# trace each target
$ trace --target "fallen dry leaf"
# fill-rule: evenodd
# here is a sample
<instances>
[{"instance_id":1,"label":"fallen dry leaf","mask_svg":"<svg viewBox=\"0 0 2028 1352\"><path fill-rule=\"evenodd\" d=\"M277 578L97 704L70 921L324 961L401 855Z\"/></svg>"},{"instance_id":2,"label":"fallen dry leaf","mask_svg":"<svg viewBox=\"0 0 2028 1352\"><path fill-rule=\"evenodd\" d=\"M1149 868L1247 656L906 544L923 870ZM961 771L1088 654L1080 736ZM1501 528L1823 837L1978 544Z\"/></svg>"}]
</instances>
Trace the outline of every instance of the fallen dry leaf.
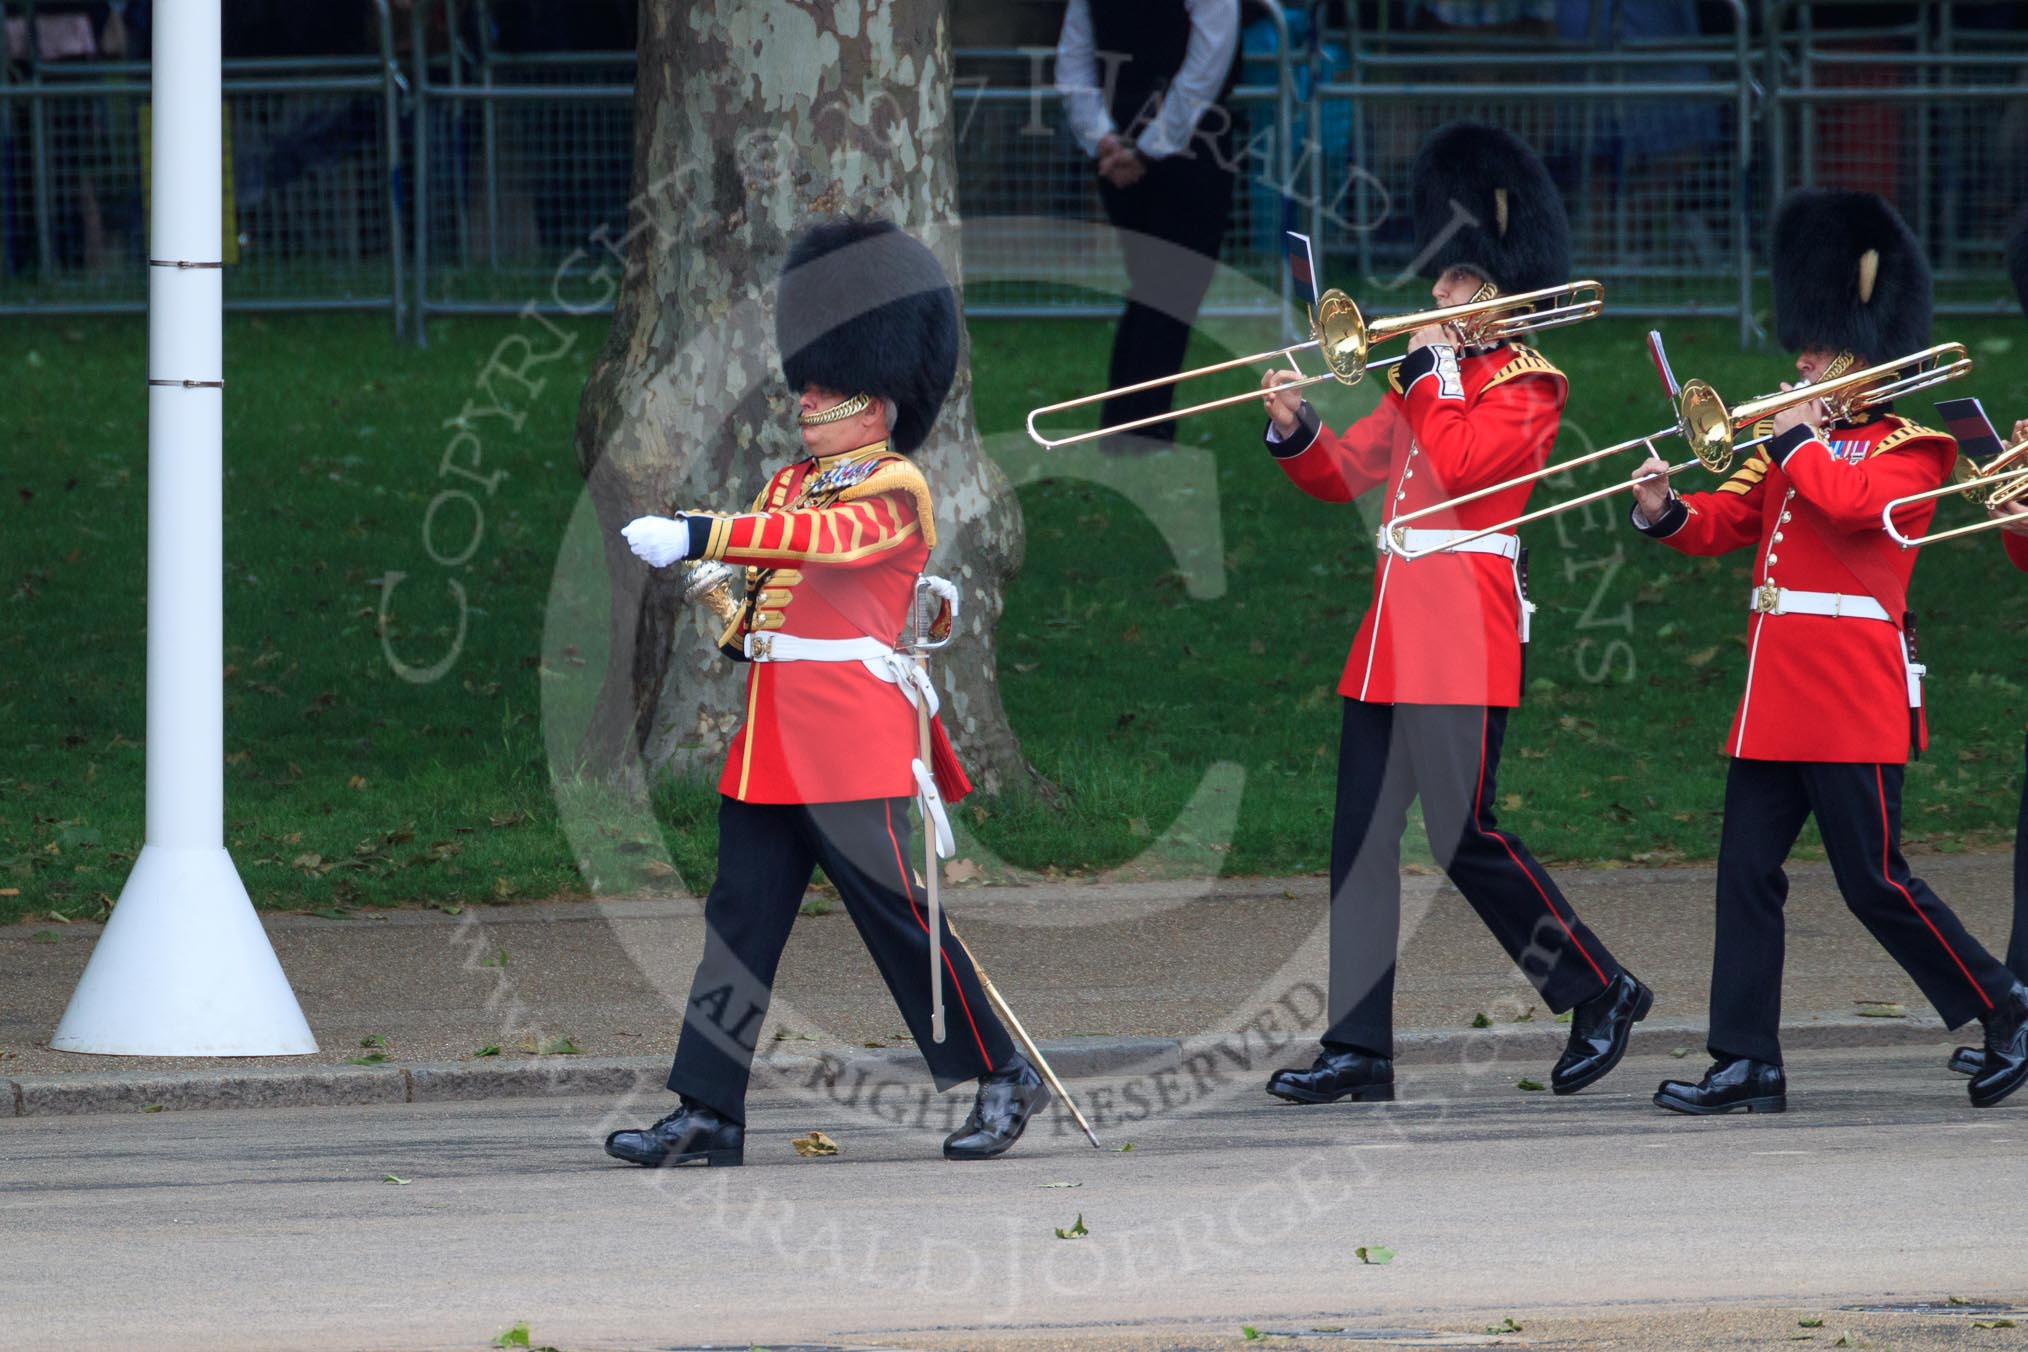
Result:
<instances>
[{"instance_id":1,"label":"fallen dry leaf","mask_svg":"<svg viewBox=\"0 0 2028 1352\"><path fill-rule=\"evenodd\" d=\"M835 1141L822 1132L813 1130L806 1135L792 1139L791 1144L798 1155L806 1158L813 1157L836 1156L839 1152L839 1147Z\"/></svg>"},{"instance_id":2,"label":"fallen dry leaf","mask_svg":"<svg viewBox=\"0 0 2028 1352\"><path fill-rule=\"evenodd\" d=\"M944 866L945 881L954 884L979 881L984 877L983 872L975 862L969 859L956 859Z\"/></svg>"}]
</instances>

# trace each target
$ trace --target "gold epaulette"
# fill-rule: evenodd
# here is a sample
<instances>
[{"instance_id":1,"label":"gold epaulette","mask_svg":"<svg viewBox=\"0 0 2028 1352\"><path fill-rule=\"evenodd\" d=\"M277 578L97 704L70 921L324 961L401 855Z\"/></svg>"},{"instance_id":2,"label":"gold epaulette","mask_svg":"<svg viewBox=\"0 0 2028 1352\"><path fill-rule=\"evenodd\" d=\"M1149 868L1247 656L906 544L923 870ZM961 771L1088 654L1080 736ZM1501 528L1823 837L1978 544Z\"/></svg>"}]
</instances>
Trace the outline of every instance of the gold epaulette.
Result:
<instances>
[{"instance_id":1,"label":"gold epaulette","mask_svg":"<svg viewBox=\"0 0 2028 1352\"><path fill-rule=\"evenodd\" d=\"M1568 377L1539 353L1523 344L1515 343L1510 345L1510 356L1508 362L1481 387L1481 394L1509 380L1530 375L1547 375L1566 382Z\"/></svg>"},{"instance_id":2,"label":"gold epaulette","mask_svg":"<svg viewBox=\"0 0 2028 1352\"><path fill-rule=\"evenodd\" d=\"M1770 462L1765 453L1756 449L1743 463L1713 491L1744 495L1760 484L1766 473Z\"/></svg>"},{"instance_id":3,"label":"gold epaulette","mask_svg":"<svg viewBox=\"0 0 2028 1352\"><path fill-rule=\"evenodd\" d=\"M920 469L910 460L898 456L882 462L873 472L841 492L837 501L848 502L889 494L904 494L913 504L925 544L932 549L936 545L936 534L933 507L927 482Z\"/></svg>"},{"instance_id":4,"label":"gold epaulette","mask_svg":"<svg viewBox=\"0 0 2028 1352\"><path fill-rule=\"evenodd\" d=\"M1948 433L1920 425L1897 415L1889 415L1891 420L1900 424L1877 444L1868 455L1877 455L1915 440L1934 439L1955 442Z\"/></svg>"}]
</instances>

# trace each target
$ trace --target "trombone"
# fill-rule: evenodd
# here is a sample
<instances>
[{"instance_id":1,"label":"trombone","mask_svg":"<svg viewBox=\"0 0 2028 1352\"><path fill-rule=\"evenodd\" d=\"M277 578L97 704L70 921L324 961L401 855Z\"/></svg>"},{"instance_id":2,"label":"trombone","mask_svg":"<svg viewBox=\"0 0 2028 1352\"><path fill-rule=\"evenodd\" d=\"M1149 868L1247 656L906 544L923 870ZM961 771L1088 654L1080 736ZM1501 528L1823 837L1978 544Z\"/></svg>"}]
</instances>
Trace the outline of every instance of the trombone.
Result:
<instances>
[{"instance_id":1,"label":"trombone","mask_svg":"<svg viewBox=\"0 0 2028 1352\"><path fill-rule=\"evenodd\" d=\"M1257 386L1236 394L1092 430L1053 436L1037 429L1038 419L1153 389L1162 388L1279 358L1301 372L1295 353L1316 349L1327 369L1280 385L1279 390L1300 389L1329 379L1353 386L1369 371L1399 363L1403 356L1368 358L1373 346L1430 325L1457 323L1471 342L1491 342L1577 323L1596 317L1603 308L1603 286L1596 281L1580 280L1560 286L1368 321L1357 303L1342 289L1327 289L1310 315L1310 340L1039 407L1027 413L1027 433L1035 443L1048 451L1261 398L1263 391Z\"/></svg>"},{"instance_id":2,"label":"trombone","mask_svg":"<svg viewBox=\"0 0 2028 1352\"><path fill-rule=\"evenodd\" d=\"M1737 433L1773 414L1814 399L1824 399L1830 421L1837 421L1968 374L1973 364L1960 343L1945 343L1902 357L1729 407L1711 384L1697 377L1686 382L1674 399L1675 425L1559 462L1394 518L1381 530L1382 547L1412 561L1616 495L1636 484L1669 477L1700 465L1719 476L1729 472L1736 454L1772 440L1772 433L1737 442ZM1418 550L1406 546L1406 527L1418 520L1642 446L1659 459L1656 439L1681 435L1693 456L1639 480L1609 485L1480 529L1451 533L1444 542Z\"/></svg>"},{"instance_id":3,"label":"trombone","mask_svg":"<svg viewBox=\"0 0 2028 1352\"><path fill-rule=\"evenodd\" d=\"M2028 500L2028 439L2003 449L1983 466L1965 458L1957 462L1956 482L1889 501L1882 510L1882 527L1889 537L1906 549L2002 527L2015 519L2010 516L1994 516L1963 526L1912 537L1903 534L1892 518L1901 508L1958 493L1989 511Z\"/></svg>"}]
</instances>

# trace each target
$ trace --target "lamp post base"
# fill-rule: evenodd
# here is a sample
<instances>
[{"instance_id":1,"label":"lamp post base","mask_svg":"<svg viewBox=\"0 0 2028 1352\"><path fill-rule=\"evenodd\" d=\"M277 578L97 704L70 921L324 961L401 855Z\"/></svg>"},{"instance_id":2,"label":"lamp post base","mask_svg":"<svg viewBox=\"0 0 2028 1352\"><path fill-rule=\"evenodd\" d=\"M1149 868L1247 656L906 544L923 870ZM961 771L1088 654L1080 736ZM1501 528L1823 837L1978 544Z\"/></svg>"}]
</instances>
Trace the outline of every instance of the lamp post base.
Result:
<instances>
[{"instance_id":1,"label":"lamp post base","mask_svg":"<svg viewBox=\"0 0 2028 1352\"><path fill-rule=\"evenodd\" d=\"M223 848L172 848L146 845L140 853L50 1045L54 1050L105 1055L219 1057L313 1054L317 1044L227 850Z\"/></svg>"}]
</instances>

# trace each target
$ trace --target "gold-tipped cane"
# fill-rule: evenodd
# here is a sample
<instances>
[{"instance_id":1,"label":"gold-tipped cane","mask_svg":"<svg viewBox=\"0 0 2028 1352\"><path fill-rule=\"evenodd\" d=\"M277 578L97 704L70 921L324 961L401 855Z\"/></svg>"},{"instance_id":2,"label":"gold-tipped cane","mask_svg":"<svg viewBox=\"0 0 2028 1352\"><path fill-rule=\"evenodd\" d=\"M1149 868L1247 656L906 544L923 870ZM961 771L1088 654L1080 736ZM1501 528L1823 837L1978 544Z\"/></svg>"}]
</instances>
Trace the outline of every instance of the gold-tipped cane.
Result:
<instances>
[{"instance_id":1,"label":"gold-tipped cane","mask_svg":"<svg viewBox=\"0 0 2028 1352\"><path fill-rule=\"evenodd\" d=\"M919 785L922 803L933 1041L941 1043L945 1036L942 934L946 925L970 962L986 996L1054 1095L1066 1106L1093 1148L1101 1148L1095 1132L1019 1019L953 925L943 916L940 899L941 870L938 847L939 798L934 776L928 653L948 646L954 635L959 602L958 589L945 579L919 576L911 609L911 632L903 646L914 654L918 671Z\"/></svg>"},{"instance_id":2,"label":"gold-tipped cane","mask_svg":"<svg viewBox=\"0 0 2028 1352\"><path fill-rule=\"evenodd\" d=\"M983 990L1029 1059L1035 1066L1054 1095L1066 1106L1087 1139L1094 1148L1103 1148L1095 1132L1034 1041L957 931L953 924L952 934L969 958Z\"/></svg>"}]
</instances>

